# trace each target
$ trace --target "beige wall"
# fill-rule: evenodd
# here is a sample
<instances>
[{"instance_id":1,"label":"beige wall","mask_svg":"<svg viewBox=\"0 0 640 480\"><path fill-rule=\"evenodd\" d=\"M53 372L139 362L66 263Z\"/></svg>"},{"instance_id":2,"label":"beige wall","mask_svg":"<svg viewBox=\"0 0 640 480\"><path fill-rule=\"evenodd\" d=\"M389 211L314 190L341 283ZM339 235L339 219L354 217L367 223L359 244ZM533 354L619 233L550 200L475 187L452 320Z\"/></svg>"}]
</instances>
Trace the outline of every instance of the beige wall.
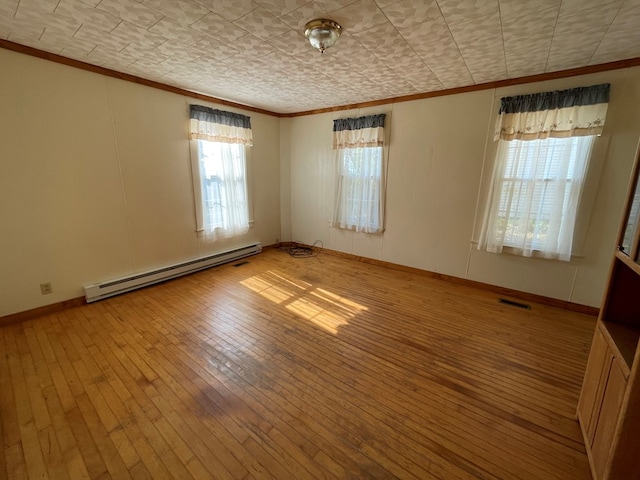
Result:
<instances>
[{"instance_id":1,"label":"beige wall","mask_svg":"<svg viewBox=\"0 0 640 480\"><path fill-rule=\"evenodd\" d=\"M0 316L80 296L84 285L190 259L255 240L271 245L278 239L311 243L320 239L327 248L593 306L600 303L640 129L640 110L631 107L640 103L640 67L554 81L387 105L379 107L284 119L250 112L255 144L250 155L251 191L255 225L245 237L213 243L196 235L187 136L188 98L11 52L0 49L0 232ZM594 155L580 221L576 257L569 263L478 252L476 245L496 148L491 138L500 96L595 84L611 81L612 92L607 125ZM331 132L333 118L383 112L388 113L389 155L386 232L381 237L329 229ZM43 297L38 284L51 281L55 293Z\"/></svg>"},{"instance_id":2,"label":"beige wall","mask_svg":"<svg viewBox=\"0 0 640 480\"><path fill-rule=\"evenodd\" d=\"M640 103L640 68L634 68L559 80L394 104L374 108L337 112L294 118L281 128L289 130L290 158L282 161L290 163L291 233L293 239L308 243L320 240L331 249L592 306L599 306L607 275L640 129L640 110L631 107ZM613 85L605 133L595 149L581 211L576 241L577 255L571 262L552 261L481 252L476 249L496 147L492 137L499 99L503 96L590 85L609 81ZM390 130L386 231L381 237L329 228L329 170L332 121L335 118L387 112L387 126Z\"/></svg>"},{"instance_id":3,"label":"beige wall","mask_svg":"<svg viewBox=\"0 0 640 480\"><path fill-rule=\"evenodd\" d=\"M189 98L114 79L0 49L0 254L0 316L30 309L83 295L82 286L197 257L256 240L268 245L280 237L280 127L278 118L250 112L255 144L250 153L251 192L255 223L246 236L212 244L196 235L192 185L187 134ZM53 283L54 294L42 296L39 283Z\"/></svg>"}]
</instances>

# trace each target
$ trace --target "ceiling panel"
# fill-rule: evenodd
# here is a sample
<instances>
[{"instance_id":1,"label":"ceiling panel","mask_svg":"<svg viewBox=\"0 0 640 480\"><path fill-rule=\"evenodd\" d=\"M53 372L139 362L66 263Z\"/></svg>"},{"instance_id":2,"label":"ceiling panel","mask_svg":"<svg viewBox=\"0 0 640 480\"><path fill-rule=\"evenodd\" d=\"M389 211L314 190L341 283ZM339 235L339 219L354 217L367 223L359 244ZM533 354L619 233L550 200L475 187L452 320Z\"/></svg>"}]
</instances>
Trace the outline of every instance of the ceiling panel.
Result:
<instances>
[{"instance_id":1,"label":"ceiling panel","mask_svg":"<svg viewBox=\"0 0 640 480\"><path fill-rule=\"evenodd\" d=\"M158 0L0 0L0 38L13 42L173 86L280 113L306 111L422 93L621 60L640 56L640 0ZM336 45L322 55L310 46L302 34L307 21L325 17L341 23L344 32Z\"/></svg>"}]
</instances>

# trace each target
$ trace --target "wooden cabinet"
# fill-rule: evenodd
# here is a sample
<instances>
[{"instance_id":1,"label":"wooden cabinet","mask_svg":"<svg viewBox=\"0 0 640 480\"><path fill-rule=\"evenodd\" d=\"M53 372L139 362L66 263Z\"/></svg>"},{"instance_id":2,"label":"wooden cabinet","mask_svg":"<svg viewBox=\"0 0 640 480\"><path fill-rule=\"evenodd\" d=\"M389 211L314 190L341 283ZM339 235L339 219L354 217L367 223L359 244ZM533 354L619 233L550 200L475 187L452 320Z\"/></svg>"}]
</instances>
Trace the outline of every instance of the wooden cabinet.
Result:
<instances>
[{"instance_id":1,"label":"wooden cabinet","mask_svg":"<svg viewBox=\"0 0 640 480\"><path fill-rule=\"evenodd\" d=\"M614 253L607 288L594 335L577 412L591 466L592 473L595 480L640 480L640 259L640 184L638 180L640 165L637 157L628 197L624 220L618 239L618 245Z\"/></svg>"}]
</instances>

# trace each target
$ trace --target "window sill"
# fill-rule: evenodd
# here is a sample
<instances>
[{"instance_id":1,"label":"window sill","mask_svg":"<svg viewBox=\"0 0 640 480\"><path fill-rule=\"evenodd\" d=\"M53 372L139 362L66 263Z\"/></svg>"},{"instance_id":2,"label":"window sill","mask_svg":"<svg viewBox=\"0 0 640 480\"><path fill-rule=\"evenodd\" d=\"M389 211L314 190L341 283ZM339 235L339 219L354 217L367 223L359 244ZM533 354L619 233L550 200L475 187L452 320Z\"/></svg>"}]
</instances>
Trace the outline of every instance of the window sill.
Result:
<instances>
[{"instance_id":1,"label":"window sill","mask_svg":"<svg viewBox=\"0 0 640 480\"><path fill-rule=\"evenodd\" d=\"M517 252L515 248L507 246L504 246L501 253L524 258L529 258L537 260L558 261L565 263L569 263L574 260L584 259L586 257L582 254L576 253L572 253L570 262L565 261L555 258L550 258L546 257L538 251L534 251L531 256L524 256ZM480 243L474 239L469 242L473 245L477 246ZM494 253L492 252L486 252L489 253Z\"/></svg>"}]
</instances>

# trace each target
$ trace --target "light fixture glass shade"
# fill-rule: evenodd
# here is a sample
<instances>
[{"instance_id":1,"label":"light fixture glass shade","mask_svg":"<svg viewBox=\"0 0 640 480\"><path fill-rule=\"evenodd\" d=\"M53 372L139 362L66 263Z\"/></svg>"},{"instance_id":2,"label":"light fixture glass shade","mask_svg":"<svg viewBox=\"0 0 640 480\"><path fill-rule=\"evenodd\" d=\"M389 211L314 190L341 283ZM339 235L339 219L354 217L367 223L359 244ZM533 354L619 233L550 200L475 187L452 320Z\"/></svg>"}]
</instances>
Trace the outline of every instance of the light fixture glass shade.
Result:
<instances>
[{"instance_id":1,"label":"light fixture glass shade","mask_svg":"<svg viewBox=\"0 0 640 480\"><path fill-rule=\"evenodd\" d=\"M338 23L328 19L318 19L308 22L305 26L305 36L313 47L318 49L322 53L334 44L340 36L342 28Z\"/></svg>"}]
</instances>

